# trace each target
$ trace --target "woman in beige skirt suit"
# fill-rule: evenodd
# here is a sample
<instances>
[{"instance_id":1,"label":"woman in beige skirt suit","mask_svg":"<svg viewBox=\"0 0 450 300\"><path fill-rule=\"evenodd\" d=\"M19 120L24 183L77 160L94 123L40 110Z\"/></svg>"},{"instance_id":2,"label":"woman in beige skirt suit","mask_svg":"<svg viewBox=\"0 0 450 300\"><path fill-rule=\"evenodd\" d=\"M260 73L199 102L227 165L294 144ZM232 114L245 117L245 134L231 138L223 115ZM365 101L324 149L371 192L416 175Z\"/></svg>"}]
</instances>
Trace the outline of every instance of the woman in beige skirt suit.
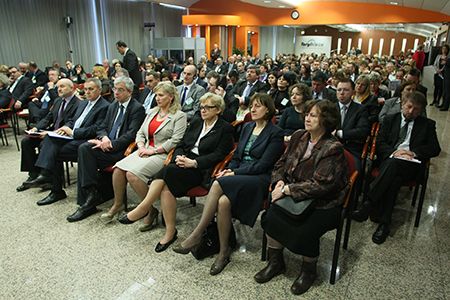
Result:
<instances>
[{"instance_id":1,"label":"woman in beige skirt suit","mask_svg":"<svg viewBox=\"0 0 450 300\"><path fill-rule=\"evenodd\" d=\"M150 110L136 136L136 143L138 150L116 163L113 174L114 204L107 213L101 215L101 219L106 222L111 221L117 213L123 209L123 200L126 190L126 186L128 182L142 200L147 193L149 180L162 168L168 152L178 144L182 138L186 129L187 123L186 114L182 112L179 100L179 95L174 85L170 82L161 82L153 89L156 96L157 106ZM153 216L148 216L149 220L155 219L158 213L157 209L153 209Z\"/></svg>"}]
</instances>

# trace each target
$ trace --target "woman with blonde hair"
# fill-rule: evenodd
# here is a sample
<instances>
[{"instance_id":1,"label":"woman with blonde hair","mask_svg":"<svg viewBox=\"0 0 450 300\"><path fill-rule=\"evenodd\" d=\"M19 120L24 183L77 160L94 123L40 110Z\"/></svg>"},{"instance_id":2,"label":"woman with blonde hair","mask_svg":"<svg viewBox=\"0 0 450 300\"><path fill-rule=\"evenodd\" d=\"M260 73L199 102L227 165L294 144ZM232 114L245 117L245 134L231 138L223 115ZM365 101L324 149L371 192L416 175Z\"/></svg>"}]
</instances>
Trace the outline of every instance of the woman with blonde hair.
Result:
<instances>
[{"instance_id":1,"label":"woman with blonde hair","mask_svg":"<svg viewBox=\"0 0 450 300\"><path fill-rule=\"evenodd\" d=\"M180 142L185 132L187 124L186 114L182 112L178 93L175 86L170 82L160 82L155 88L157 106L150 110L142 125L136 135L136 143L138 150L116 163L113 174L114 204L107 213L101 215L101 219L106 222L111 221L116 214L123 208L123 198L126 191L126 186L128 181L141 200L145 197L148 191L148 183L154 175L161 170L167 157L167 153ZM158 214L158 210L152 209L150 214L144 222L146 225L141 231L148 230L151 226Z\"/></svg>"},{"instance_id":2,"label":"woman with blonde hair","mask_svg":"<svg viewBox=\"0 0 450 300\"><path fill-rule=\"evenodd\" d=\"M104 67L102 66L94 66L93 69L92 73L93 77L97 78L101 81L102 85L102 89L101 94L102 96L107 94L111 94L111 84L109 78L108 80L108 75Z\"/></svg>"}]
</instances>

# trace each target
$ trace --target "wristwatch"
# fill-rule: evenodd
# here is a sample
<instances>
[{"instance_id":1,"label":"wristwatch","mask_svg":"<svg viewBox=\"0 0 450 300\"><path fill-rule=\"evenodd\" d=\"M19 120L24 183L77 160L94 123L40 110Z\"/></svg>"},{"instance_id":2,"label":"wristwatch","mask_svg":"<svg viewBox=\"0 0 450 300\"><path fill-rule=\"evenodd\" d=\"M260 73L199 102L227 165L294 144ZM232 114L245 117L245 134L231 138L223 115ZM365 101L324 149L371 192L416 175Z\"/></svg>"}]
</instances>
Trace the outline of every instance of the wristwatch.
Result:
<instances>
[{"instance_id":1,"label":"wristwatch","mask_svg":"<svg viewBox=\"0 0 450 300\"><path fill-rule=\"evenodd\" d=\"M281 190L282 194L285 195L286 195L285 190L286 185L284 185Z\"/></svg>"}]
</instances>

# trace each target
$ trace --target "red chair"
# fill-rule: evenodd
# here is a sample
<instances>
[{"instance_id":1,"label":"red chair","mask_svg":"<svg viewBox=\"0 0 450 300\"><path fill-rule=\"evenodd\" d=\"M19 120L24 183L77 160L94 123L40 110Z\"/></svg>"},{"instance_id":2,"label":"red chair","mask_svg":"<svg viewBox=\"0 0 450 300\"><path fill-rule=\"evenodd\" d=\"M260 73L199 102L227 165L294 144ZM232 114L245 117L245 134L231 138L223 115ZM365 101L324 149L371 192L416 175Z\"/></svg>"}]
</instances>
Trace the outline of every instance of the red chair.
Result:
<instances>
[{"instance_id":1,"label":"red chair","mask_svg":"<svg viewBox=\"0 0 450 300\"><path fill-rule=\"evenodd\" d=\"M16 115L14 111L14 106L15 100L11 98L8 108L2 109L0 109L0 120L3 120L5 123L0 124L0 134L2 141L3 145L9 145L8 142L7 138L6 129L7 129L11 128L13 132L18 152L20 149L17 138L18 130L18 120ZM8 123L8 119L10 120L11 124Z\"/></svg>"}]
</instances>

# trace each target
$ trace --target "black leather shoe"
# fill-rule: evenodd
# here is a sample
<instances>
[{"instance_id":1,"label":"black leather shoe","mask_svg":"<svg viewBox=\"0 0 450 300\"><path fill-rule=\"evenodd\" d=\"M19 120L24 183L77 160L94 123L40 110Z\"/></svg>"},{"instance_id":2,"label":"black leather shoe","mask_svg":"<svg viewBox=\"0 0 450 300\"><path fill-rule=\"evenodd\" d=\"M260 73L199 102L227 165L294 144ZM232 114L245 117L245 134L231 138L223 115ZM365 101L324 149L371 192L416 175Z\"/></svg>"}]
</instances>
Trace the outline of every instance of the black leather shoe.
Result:
<instances>
[{"instance_id":1,"label":"black leather shoe","mask_svg":"<svg viewBox=\"0 0 450 300\"><path fill-rule=\"evenodd\" d=\"M63 199L67 198L67 196L65 192L63 191L59 193L57 193L51 192L49 195L42 199L38 201L37 200L37 205L42 206L51 204Z\"/></svg>"},{"instance_id":2,"label":"black leather shoe","mask_svg":"<svg viewBox=\"0 0 450 300\"><path fill-rule=\"evenodd\" d=\"M352 219L358 222L363 222L367 220L369 216L371 206L369 201L365 201L361 206L360 209L353 211L351 214Z\"/></svg>"},{"instance_id":3,"label":"black leather shoe","mask_svg":"<svg viewBox=\"0 0 450 300\"><path fill-rule=\"evenodd\" d=\"M99 210L95 207L93 207L85 209L81 207L79 208L78 208L76 212L71 215L67 217L67 221L70 222L76 222L84 219L98 212Z\"/></svg>"},{"instance_id":4,"label":"black leather shoe","mask_svg":"<svg viewBox=\"0 0 450 300\"><path fill-rule=\"evenodd\" d=\"M259 283L264 283L269 281L273 278L281 274L285 273L286 269L284 259L283 253L283 249L275 249L268 247L268 262L267 266L257 273L254 276L255 281Z\"/></svg>"},{"instance_id":5,"label":"black leather shoe","mask_svg":"<svg viewBox=\"0 0 450 300\"><path fill-rule=\"evenodd\" d=\"M23 184L24 186L33 187L37 187L46 183L47 183L51 182L51 178L48 177L43 175L39 175L38 177L33 180L24 182Z\"/></svg>"},{"instance_id":6,"label":"black leather shoe","mask_svg":"<svg viewBox=\"0 0 450 300\"><path fill-rule=\"evenodd\" d=\"M177 230L176 230L173 237L170 241L165 244L158 243L155 248L155 252L159 253L164 251L173 243L177 240Z\"/></svg>"},{"instance_id":7,"label":"black leather shoe","mask_svg":"<svg viewBox=\"0 0 450 300\"><path fill-rule=\"evenodd\" d=\"M390 232L390 230L389 225L381 223L377 228L372 237L372 241L377 244L381 244L384 243L388 236Z\"/></svg>"},{"instance_id":8,"label":"black leather shoe","mask_svg":"<svg viewBox=\"0 0 450 300\"><path fill-rule=\"evenodd\" d=\"M317 272L316 269L317 261L311 262L307 262L303 261L302 266L302 268L300 274L294 282L291 287L291 292L296 295L300 295L304 293L309 290L309 289L315 281Z\"/></svg>"},{"instance_id":9,"label":"black leather shoe","mask_svg":"<svg viewBox=\"0 0 450 300\"><path fill-rule=\"evenodd\" d=\"M24 185L24 183L21 184L21 185L16 188L17 193L18 192L21 192L26 190L30 188L29 187Z\"/></svg>"}]
</instances>

